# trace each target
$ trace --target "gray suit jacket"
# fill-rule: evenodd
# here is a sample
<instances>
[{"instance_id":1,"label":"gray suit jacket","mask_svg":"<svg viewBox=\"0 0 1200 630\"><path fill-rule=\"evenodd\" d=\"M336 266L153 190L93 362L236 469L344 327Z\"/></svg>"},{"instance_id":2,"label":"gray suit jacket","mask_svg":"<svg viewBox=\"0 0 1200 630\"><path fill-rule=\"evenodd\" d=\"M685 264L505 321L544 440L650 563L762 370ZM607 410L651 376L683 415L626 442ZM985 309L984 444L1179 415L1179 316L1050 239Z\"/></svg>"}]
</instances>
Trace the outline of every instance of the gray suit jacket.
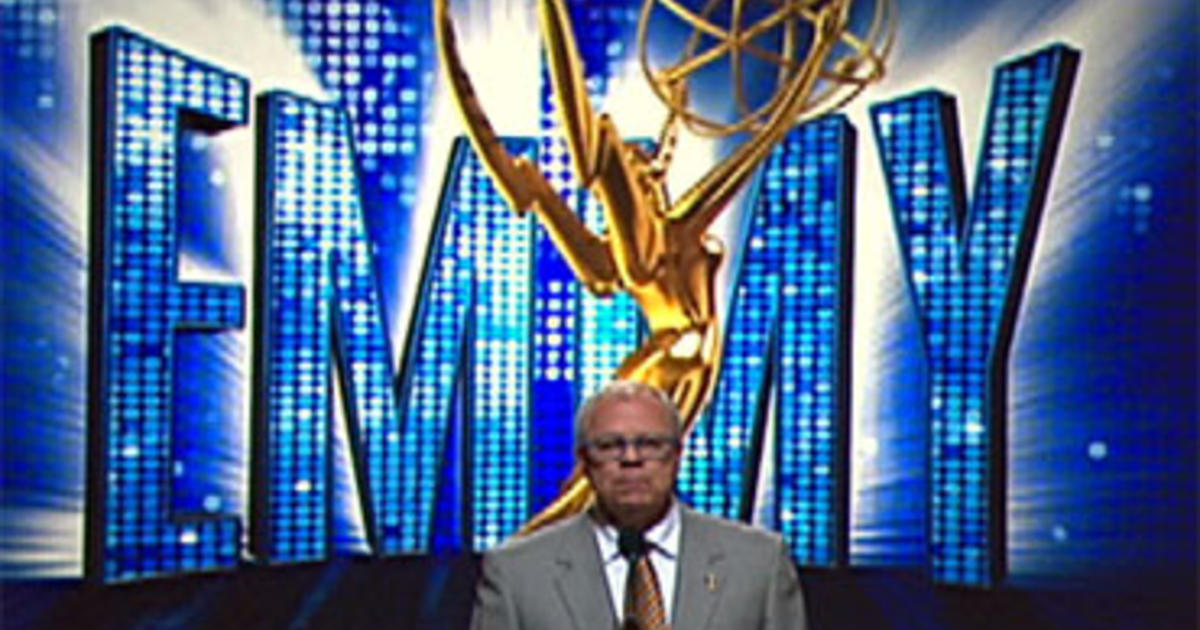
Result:
<instances>
[{"instance_id":1,"label":"gray suit jacket","mask_svg":"<svg viewBox=\"0 0 1200 630\"><path fill-rule=\"evenodd\" d=\"M804 630L806 626L803 597L794 567L779 536L740 524L706 516L683 507L681 511L681 539L672 630ZM617 625L590 517L580 514L526 538L515 540L485 554L471 626L473 630L613 630Z\"/></svg>"}]
</instances>

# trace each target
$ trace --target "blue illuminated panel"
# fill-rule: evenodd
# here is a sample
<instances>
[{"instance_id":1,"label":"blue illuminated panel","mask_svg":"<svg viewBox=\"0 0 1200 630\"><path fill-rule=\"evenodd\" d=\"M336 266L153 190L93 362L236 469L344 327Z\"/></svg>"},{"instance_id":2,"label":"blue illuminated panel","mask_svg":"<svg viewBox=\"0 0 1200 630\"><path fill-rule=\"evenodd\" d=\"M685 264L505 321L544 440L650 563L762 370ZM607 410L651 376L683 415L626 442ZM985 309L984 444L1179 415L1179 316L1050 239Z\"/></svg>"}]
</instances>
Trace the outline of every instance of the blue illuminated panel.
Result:
<instances>
[{"instance_id":1,"label":"blue illuminated panel","mask_svg":"<svg viewBox=\"0 0 1200 630\"><path fill-rule=\"evenodd\" d=\"M423 551L429 543L436 492L437 467L443 459L447 428L458 379L467 374L465 423L470 434L470 548L482 552L514 533L529 515L529 436L532 308L533 216L518 217L496 191L490 176L462 138L455 144L423 273L419 301L406 347L400 399L404 401L404 421L399 468L402 479L401 549ZM536 160L536 143L525 140L509 140L509 152Z\"/></svg>"},{"instance_id":2,"label":"blue illuminated panel","mask_svg":"<svg viewBox=\"0 0 1200 630\"><path fill-rule=\"evenodd\" d=\"M79 551L86 488L85 443L85 352L87 297L80 281L86 272L85 229L77 199L81 176L79 147L86 129L80 124L81 82L60 72L66 62L74 62L87 47L87 38L72 38L72 47L61 46L72 6L63 11L58 0L24 0L0 3L0 153L0 251L5 256L0 272L0 545L0 577L6 579L80 574L83 561ZM25 601L9 595L7 601Z\"/></svg>"},{"instance_id":3,"label":"blue illuminated panel","mask_svg":"<svg viewBox=\"0 0 1200 630\"><path fill-rule=\"evenodd\" d=\"M467 417L471 443L471 549L481 551L494 547L516 531L529 515L529 430L532 309L533 216L519 218L495 188L481 162L469 158L456 179L471 183L472 194L461 199L457 211L466 213L471 222L474 264L474 318L472 324L470 413ZM536 145L530 142L514 141L509 144L514 153L534 151Z\"/></svg>"},{"instance_id":4,"label":"blue illuminated panel","mask_svg":"<svg viewBox=\"0 0 1200 630\"><path fill-rule=\"evenodd\" d=\"M574 412L577 363L577 301L582 290L573 273L542 228L538 225L535 240L535 258L533 338L534 349L532 381L531 434L534 449L532 485L534 509L546 505L556 497L574 462L572 417Z\"/></svg>"},{"instance_id":5,"label":"blue illuminated panel","mask_svg":"<svg viewBox=\"0 0 1200 630\"><path fill-rule=\"evenodd\" d=\"M638 347L639 309L630 295L622 293L602 298L592 295L576 281L575 275L539 224L536 243L534 342L535 354L533 431L535 452L534 501L538 508L558 496L561 484L574 462L572 421L576 403L612 379L621 362ZM581 2L577 0L568 3L590 95L594 107L601 108L612 77L620 76L627 57L626 45L638 17L625 0ZM539 168L571 208L577 209L588 228L599 234L607 230L601 207L590 192L579 188L559 126L559 117L548 70L543 63L541 89L542 102Z\"/></svg>"},{"instance_id":6,"label":"blue illuminated panel","mask_svg":"<svg viewBox=\"0 0 1200 630\"><path fill-rule=\"evenodd\" d=\"M331 99L349 113L360 171L360 192L373 241L380 252L376 263L382 286L395 286L404 281L404 261L408 259L405 232L417 202L420 165L428 102L434 78L430 3L363 0L352 2L314 2L307 0L266 0L270 10L279 17ZM399 292L384 295L386 311L395 312Z\"/></svg>"},{"instance_id":7,"label":"blue illuminated panel","mask_svg":"<svg viewBox=\"0 0 1200 630\"><path fill-rule=\"evenodd\" d=\"M173 423L188 420L173 417L177 363L175 337L181 331L217 331L240 328L244 320L244 292L239 286L179 282L176 206L177 152L184 112L189 125L211 133L246 123L248 108L247 81L199 62L122 29L107 29L93 38L93 121L92 244L90 273L89 376L89 476L87 526L87 573L103 581L122 581L182 571L202 571L235 566L240 554L240 522L233 517L177 516L170 490L175 462L172 445Z\"/></svg>"},{"instance_id":8,"label":"blue illuminated panel","mask_svg":"<svg viewBox=\"0 0 1200 630\"><path fill-rule=\"evenodd\" d=\"M265 0L268 10L279 19L330 101L347 112L357 159L359 192L363 216L370 236L378 285L385 288L402 287L408 282L409 261L417 259L422 244L410 238L420 198L436 194L436 190L420 192L429 104L437 66L431 30L431 3L382 0L360 0L353 2L313 2L306 0ZM333 530L335 548L359 552L365 545L357 502L349 499L358 488L347 471L337 469L334 476ZM385 290L381 295L384 312L393 316L400 311L405 290ZM463 492L456 470L448 470L444 492L451 496ZM394 327L400 318L392 317L386 322L394 339L403 332Z\"/></svg>"},{"instance_id":9,"label":"blue illuminated panel","mask_svg":"<svg viewBox=\"0 0 1200 630\"><path fill-rule=\"evenodd\" d=\"M577 305L578 321L578 351L580 359L576 382L576 396L580 402L613 379L620 364L638 348L640 336L640 310L632 296L623 291L609 297L598 297L581 289ZM626 64L631 57L626 45L633 40L638 14L626 0L578 1L568 4L585 69L589 94L594 105L600 111L612 79L623 76ZM608 231L603 209L593 194L586 190L576 190L573 207L578 208L586 226L595 233L602 234ZM632 140L646 150L651 150L651 143L645 140Z\"/></svg>"},{"instance_id":10,"label":"blue illuminated panel","mask_svg":"<svg viewBox=\"0 0 1200 630\"><path fill-rule=\"evenodd\" d=\"M401 518L407 507L398 500L402 488L400 434L394 398L392 360L375 272L373 251L363 219L354 152L347 118L341 109L284 93L270 93L260 99L260 217L263 222L260 250L255 413L254 549L264 559L281 562L323 559L327 554L330 540L332 393L330 371L336 362L367 535L378 553L395 550L401 543Z\"/></svg>"},{"instance_id":11,"label":"blue illuminated panel","mask_svg":"<svg viewBox=\"0 0 1200 630\"><path fill-rule=\"evenodd\" d=\"M581 357L578 351L578 305L580 294L586 292L544 228L539 223L535 229L534 311L533 328L534 368L532 379L532 406L531 424L534 452L532 487L535 510L542 507L558 496L562 483L574 464L573 433L572 419L576 403L576 383ZM557 107L553 99L549 77L543 67L542 90L541 136L539 140L539 169L568 205L574 208L581 195L576 185L566 144L559 133Z\"/></svg>"},{"instance_id":12,"label":"blue illuminated panel","mask_svg":"<svg viewBox=\"0 0 1200 630\"><path fill-rule=\"evenodd\" d=\"M64 16L57 0L23 0L0 4L0 66L3 70L4 89L0 91L0 110L6 115L28 116L32 120L61 112L61 78L56 71L60 55L58 40L61 36L60 27Z\"/></svg>"},{"instance_id":13,"label":"blue illuminated panel","mask_svg":"<svg viewBox=\"0 0 1200 630\"><path fill-rule=\"evenodd\" d=\"M752 211L736 284L720 379L710 410L692 431L679 486L699 509L732 518L748 518L764 421L773 395L778 429L775 488L779 527L800 563L830 566L844 561L847 522L848 362L852 195L855 135L849 123L839 115L808 123L793 131L767 161Z\"/></svg>"},{"instance_id":14,"label":"blue illuminated panel","mask_svg":"<svg viewBox=\"0 0 1200 630\"><path fill-rule=\"evenodd\" d=\"M930 449L931 481L929 540L933 578L940 582L973 586L990 586L1004 574L1007 368L1012 330L1062 128L1078 54L1060 44L1000 66L996 72L970 212L965 218L966 202L954 99L939 92L926 92L871 107L871 111L913 297L919 308L929 368Z\"/></svg>"},{"instance_id":15,"label":"blue illuminated panel","mask_svg":"<svg viewBox=\"0 0 1200 630\"><path fill-rule=\"evenodd\" d=\"M399 395L404 416L400 466L403 479L401 501L400 548L420 553L429 547L438 489L439 469L443 460L457 382L463 367L469 317L474 300L471 218L464 205L453 200L474 198L475 188L467 178L459 178L468 149L458 140L448 167L435 226L431 232L415 312L412 318L404 358Z\"/></svg>"},{"instance_id":16,"label":"blue illuminated panel","mask_svg":"<svg viewBox=\"0 0 1200 630\"><path fill-rule=\"evenodd\" d=\"M832 567L845 561L848 525L849 351L851 312L853 177L856 132L842 117L831 117L801 127L776 151L766 169L759 207L768 218L765 231L751 231L751 257L758 236L769 250L774 240L782 253L777 328L775 395L777 426L776 492L779 527L799 563Z\"/></svg>"}]
</instances>

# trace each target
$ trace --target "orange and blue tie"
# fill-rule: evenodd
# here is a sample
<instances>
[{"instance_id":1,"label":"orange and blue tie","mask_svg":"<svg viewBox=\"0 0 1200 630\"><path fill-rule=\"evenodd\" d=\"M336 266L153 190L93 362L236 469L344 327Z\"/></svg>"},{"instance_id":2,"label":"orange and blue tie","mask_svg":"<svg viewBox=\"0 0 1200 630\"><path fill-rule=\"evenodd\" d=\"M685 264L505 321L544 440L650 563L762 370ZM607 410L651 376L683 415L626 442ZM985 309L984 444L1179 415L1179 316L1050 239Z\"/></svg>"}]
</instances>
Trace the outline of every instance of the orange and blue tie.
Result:
<instances>
[{"instance_id":1,"label":"orange and blue tie","mask_svg":"<svg viewBox=\"0 0 1200 630\"><path fill-rule=\"evenodd\" d=\"M632 568L632 574L627 584L632 590L631 596L626 596L625 622L622 630L671 630L666 620L666 613L660 586L648 554L641 554Z\"/></svg>"}]
</instances>

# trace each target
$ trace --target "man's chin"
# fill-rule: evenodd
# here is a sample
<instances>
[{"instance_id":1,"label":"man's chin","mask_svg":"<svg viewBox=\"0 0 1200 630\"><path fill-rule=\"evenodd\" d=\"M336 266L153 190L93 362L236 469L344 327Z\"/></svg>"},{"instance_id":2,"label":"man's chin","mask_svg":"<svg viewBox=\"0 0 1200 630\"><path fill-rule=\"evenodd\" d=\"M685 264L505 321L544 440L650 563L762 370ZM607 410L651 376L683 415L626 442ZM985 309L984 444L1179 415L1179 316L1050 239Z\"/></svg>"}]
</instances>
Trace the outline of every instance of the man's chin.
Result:
<instances>
[{"instance_id":1,"label":"man's chin","mask_svg":"<svg viewBox=\"0 0 1200 630\"><path fill-rule=\"evenodd\" d=\"M643 514L654 510L654 504L647 501L618 501L613 504L613 508L623 514Z\"/></svg>"},{"instance_id":2,"label":"man's chin","mask_svg":"<svg viewBox=\"0 0 1200 630\"><path fill-rule=\"evenodd\" d=\"M664 511L668 502L648 499L639 499L617 500L610 504L610 510L617 519L623 521L641 521L657 516Z\"/></svg>"}]
</instances>

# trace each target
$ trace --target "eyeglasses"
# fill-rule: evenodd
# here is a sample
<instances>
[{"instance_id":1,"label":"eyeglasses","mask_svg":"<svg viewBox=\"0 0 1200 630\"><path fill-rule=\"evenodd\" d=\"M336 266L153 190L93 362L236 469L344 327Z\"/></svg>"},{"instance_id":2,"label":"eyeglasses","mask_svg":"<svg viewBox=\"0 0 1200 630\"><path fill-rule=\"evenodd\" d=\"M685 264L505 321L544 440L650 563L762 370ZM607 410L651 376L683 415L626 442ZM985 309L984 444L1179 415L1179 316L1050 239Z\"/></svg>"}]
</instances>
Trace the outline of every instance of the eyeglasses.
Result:
<instances>
[{"instance_id":1,"label":"eyeglasses","mask_svg":"<svg viewBox=\"0 0 1200 630\"><path fill-rule=\"evenodd\" d=\"M588 456L595 462L609 462L621 460L630 446L638 458L654 460L667 460L676 449L680 447L680 441L677 436L659 434L657 435L638 435L629 437L618 435L610 435L602 436L586 442L583 447Z\"/></svg>"}]
</instances>

